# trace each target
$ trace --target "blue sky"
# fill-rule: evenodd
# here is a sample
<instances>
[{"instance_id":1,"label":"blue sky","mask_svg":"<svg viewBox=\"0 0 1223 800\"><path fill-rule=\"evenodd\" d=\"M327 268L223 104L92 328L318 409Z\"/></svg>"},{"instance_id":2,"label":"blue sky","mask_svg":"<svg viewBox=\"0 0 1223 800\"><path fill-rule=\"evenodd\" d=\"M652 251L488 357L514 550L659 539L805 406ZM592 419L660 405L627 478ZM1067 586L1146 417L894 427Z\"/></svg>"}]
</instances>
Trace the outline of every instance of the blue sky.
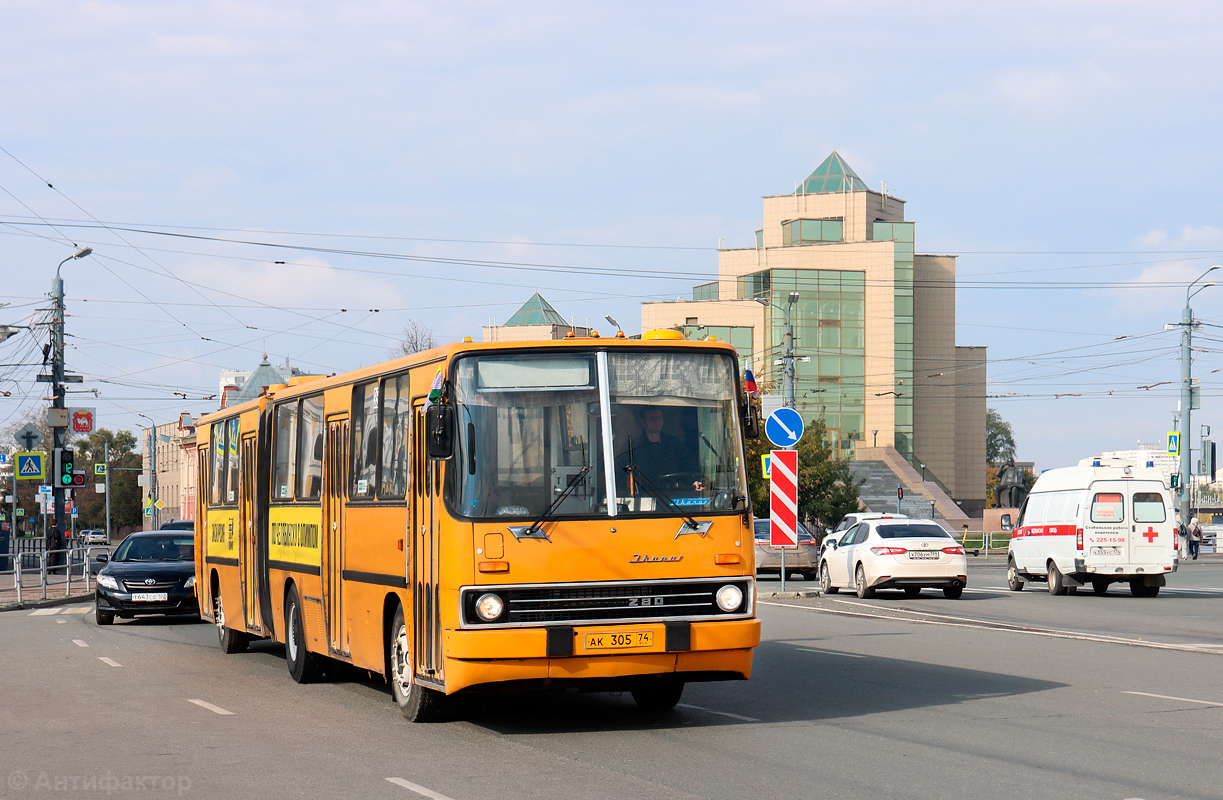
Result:
<instances>
[{"instance_id":1,"label":"blue sky","mask_svg":"<svg viewBox=\"0 0 1223 800\"><path fill-rule=\"evenodd\" d=\"M273 360L330 372L382 360L409 317L432 327L445 339L473 335L493 316L503 320L537 288L568 318L638 320L640 300L683 296L716 271L716 245L747 246L760 221L760 195L789 192L835 147L873 189L885 180L917 223L917 251L959 254L958 343L990 347L990 403L1014 424L1021 457L1046 468L1164 436L1176 405L1175 386L1136 389L1179 376L1175 331L1186 283L1223 258L1218 135L1223 12L1213 4L1074 3L477 3L95 2L5 2L0 51L0 221L1 322L27 322L72 242L93 244L98 255L65 267L72 334L69 367L86 375L103 425L133 427L137 410L166 419L210 408L200 397L215 391L218 367L252 367L266 347ZM1218 422L1220 338L1207 326L1194 364L1205 394L1194 424ZM12 420L36 403L32 367L0 367L0 420ZM26 224L42 217L291 245L281 249L104 229ZM1205 289L1193 302L1200 318L1223 324L1223 287ZM3 363L28 362L28 343L15 336L0 351Z\"/></svg>"}]
</instances>

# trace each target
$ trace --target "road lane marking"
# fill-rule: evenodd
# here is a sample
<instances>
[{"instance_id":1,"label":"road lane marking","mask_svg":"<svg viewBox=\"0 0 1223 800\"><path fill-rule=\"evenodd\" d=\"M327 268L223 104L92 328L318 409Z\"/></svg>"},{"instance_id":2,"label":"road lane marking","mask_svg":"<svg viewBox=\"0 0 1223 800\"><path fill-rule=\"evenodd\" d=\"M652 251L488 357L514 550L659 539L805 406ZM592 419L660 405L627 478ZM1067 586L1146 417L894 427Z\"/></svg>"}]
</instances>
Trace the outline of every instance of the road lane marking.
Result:
<instances>
[{"instance_id":1,"label":"road lane marking","mask_svg":"<svg viewBox=\"0 0 1223 800\"><path fill-rule=\"evenodd\" d=\"M1124 694L1135 695L1168 700L1206 705L1216 707L1223 707L1223 703L1185 698L1140 692L1128 691L1123 691Z\"/></svg>"},{"instance_id":2,"label":"road lane marking","mask_svg":"<svg viewBox=\"0 0 1223 800\"><path fill-rule=\"evenodd\" d=\"M66 620L62 619L57 619L55 622L58 624L66 624Z\"/></svg>"},{"instance_id":3,"label":"road lane marking","mask_svg":"<svg viewBox=\"0 0 1223 800\"><path fill-rule=\"evenodd\" d=\"M61 610L60 608L43 608L32 611L28 616L46 616L59 614Z\"/></svg>"},{"instance_id":4,"label":"road lane marking","mask_svg":"<svg viewBox=\"0 0 1223 800\"><path fill-rule=\"evenodd\" d=\"M233 712L227 710L203 700L199 699L189 699L188 702L195 704L220 715L233 715Z\"/></svg>"},{"instance_id":5,"label":"road lane marking","mask_svg":"<svg viewBox=\"0 0 1223 800\"><path fill-rule=\"evenodd\" d=\"M801 647L797 650L808 652L833 655L854 658L865 658L868 657L864 655L810 648L803 648Z\"/></svg>"},{"instance_id":6,"label":"road lane marking","mask_svg":"<svg viewBox=\"0 0 1223 800\"><path fill-rule=\"evenodd\" d=\"M82 640L78 639L74 639L73 642L80 647L84 648L88 648L89 644Z\"/></svg>"},{"instance_id":7,"label":"road lane marking","mask_svg":"<svg viewBox=\"0 0 1223 800\"><path fill-rule=\"evenodd\" d=\"M695 705L679 703L678 706L684 708L701 711L712 714L726 717L741 721L750 722L759 722L762 720L754 718L726 712L718 711Z\"/></svg>"},{"instance_id":8,"label":"road lane marking","mask_svg":"<svg viewBox=\"0 0 1223 800\"><path fill-rule=\"evenodd\" d=\"M99 660L113 667L121 667L122 665L115 661L107 657L99 657Z\"/></svg>"},{"instance_id":9,"label":"road lane marking","mask_svg":"<svg viewBox=\"0 0 1223 800\"><path fill-rule=\"evenodd\" d=\"M80 614L82 615L87 613L92 609L86 605L82 607L74 607L65 609L61 612L66 615Z\"/></svg>"},{"instance_id":10,"label":"road lane marking","mask_svg":"<svg viewBox=\"0 0 1223 800\"><path fill-rule=\"evenodd\" d=\"M388 777L385 780L422 796L435 800L453 800L450 797L433 791L424 787L401 778L393 777Z\"/></svg>"},{"instance_id":11,"label":"road lane marking","mask_svg":"<svg viewBox=\"0 0 1223 800\"><path fill-rule=\"evenodd\" d=\"M1117 644L1156 649L1217 655L1222 655L1216 650L1194 645L1184 645L1118 637L1105 635L1025 627L1010 623L1001 623L979 620L957 621L944 621L937 619L921 619L889 614L878 614L861 611L841 610L758 600L757 606L773 606L813 612L898 622L962 628L1039 636L1100 643ZM917 614L924 613L905 609L888 609L866 604L846 603L863 608ZM964 618L944 617L951 620Z\"/></svg>"}]
</instances>

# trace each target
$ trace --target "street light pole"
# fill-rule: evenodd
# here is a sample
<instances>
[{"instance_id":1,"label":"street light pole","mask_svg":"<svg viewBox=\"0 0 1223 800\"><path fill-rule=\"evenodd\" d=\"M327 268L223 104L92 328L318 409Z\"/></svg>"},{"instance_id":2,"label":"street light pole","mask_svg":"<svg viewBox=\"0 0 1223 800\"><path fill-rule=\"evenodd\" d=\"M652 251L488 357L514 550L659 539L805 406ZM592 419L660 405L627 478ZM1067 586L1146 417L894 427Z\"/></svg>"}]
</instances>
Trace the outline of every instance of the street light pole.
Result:
<instances>
[{"instance_id":1,"label":"street light pole","mask_svg":"<svg viewBox=\"0 0 1223 800\"><path fill-rule=\"evenodd\" d=\"M1213 265L1189 285L1186 290L1186 302L1182 314L1181 329L1181 383L1180 402L1181 408L1179 445L1180 449L1179 460L1180 481L1179 494L1180 515L1182 524L1188 526L1191 519L1192 502L1190 489L1191 455L1191 411L1193 407L1194 395L1192 383L1192 331L1195 323L1190 301L1195 294L1216 283L1206 283L1194 290L1194 286L1211 272L1220 269L1223 265Z\"/></svg>"},{"instance_id":2,"label":"street light pole","mask_svg":"<svg viewBox=\"0 0 1223 800\"><path fill-rule=\"evenodd\" d=\"M148 416L138 413L137 415L150 421L149 447L150 451L150 470L151 476L149 490L149 495L152 511L152 530L159 530L159 511L156 506L158 485L157 474L157 438L156 423Z\"/></svg>"},{"instance_id":3,"label":"street light pole","mask_svg":"<svg viewBox=\"0 0 1223 800\"><path fill-rule=\"evenodd\" d=\"M793 339L793 329L791 315L792 308L799 298L799 292L789 292L787 305L783 308L762 297L754 298L763 305L770 306L784 312L783 355L783 406L793 409L796 405L795 380Z\"/></svg>"},{"instance_id":4,"label":"street light pole","mask_svg":"<svg viewBox=\"0 0 1223 800\"><path fill-rule=\"evenodd\" d=\"M63 281L61 275L62 266L69 261L84 258L92 253L92 248L84 246L58 264L53 280L51 293L52 305L52 337L51 346L52 368L51 382L53 387L52 408L65 409L65 385L64 336L65 312ZM62 535L65 529L64 522L64 499L67 489L61 484L59 475L54 475L52 481L52 489L54 502L54 517L56 530ZM51 425L53 453L57 452L64 447L67 430L65 426Z\"/></svg>"}]
</instances>

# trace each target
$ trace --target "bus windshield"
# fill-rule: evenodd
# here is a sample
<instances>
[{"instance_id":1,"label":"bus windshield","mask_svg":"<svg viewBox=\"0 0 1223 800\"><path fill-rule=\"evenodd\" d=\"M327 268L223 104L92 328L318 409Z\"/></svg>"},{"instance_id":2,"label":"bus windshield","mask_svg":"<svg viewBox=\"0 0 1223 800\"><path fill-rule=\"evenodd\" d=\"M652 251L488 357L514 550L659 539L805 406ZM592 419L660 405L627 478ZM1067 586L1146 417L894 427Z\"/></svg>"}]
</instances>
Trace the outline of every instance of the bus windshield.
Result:
<instances>
[{"instance_id":1,"label":"bus windshield","mask_svg":"<svg viewBox=\"0 0 1223 800\"><path fill-rule=\"evenodd\" d=\"M744 507L746 492L740 452L734 363L728 355L697 352L586 352L570 350L563 353L518 353L463 357L456 365L454 385L458 417L458 445L452 468L452 500L463 517L533 520L555 504L554 517L725 514Z\"/></svg>"}]
</instances>

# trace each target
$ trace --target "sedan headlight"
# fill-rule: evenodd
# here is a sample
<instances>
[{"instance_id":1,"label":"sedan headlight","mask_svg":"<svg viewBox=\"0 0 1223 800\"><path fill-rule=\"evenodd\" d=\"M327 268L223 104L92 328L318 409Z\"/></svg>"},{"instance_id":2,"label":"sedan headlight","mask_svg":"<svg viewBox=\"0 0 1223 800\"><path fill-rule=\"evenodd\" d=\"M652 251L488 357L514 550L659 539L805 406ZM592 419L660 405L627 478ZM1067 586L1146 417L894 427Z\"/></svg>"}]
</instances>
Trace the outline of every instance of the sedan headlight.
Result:
<instances>
[{"instance_id":1,"label":"sedan headlight","mask_svg":"<svg viewBox=\"0 0 1223 800\"><path fill-rule=\"evenodd\" d=\"M504 608L504 602L498 595L491 593L487 593L480 596L477 600L475 606L476 613L480 619L486 622L491 622L496 620L502 615Z\"/></svg>"},{"instance_id":2,"label":"sedan headlight","mask_svg":"<svg viewBox=\"0 0 1223 800\"><path fill-rule=\"evenodd\" d=\"M737 585L725 585L718 590L716 594L716 602L719 608L723 611L729 613L738 609L742 603L743 599L743 592Z\"/></svg>"},{"instance_id":3,"label":"sedan headlight","mask_svg":"<svg viewBox=\"0 0 1223 800\"><path fill-rule=\"evenodd\" d=\"M97 575L97 585L116 591L119 589L118 583L114 577L107 575Z\"/></svg>"},{"instance_id":4,"label":"sedan headlight","mask_svg":"<svg viewBox=\"0 0 1223 800\"><path fill-rule=\"evenodd\" d=\"M186 581L183 588L193 588L196 583L196 578L193 574Z\"/></svg>"}]
</instances>

